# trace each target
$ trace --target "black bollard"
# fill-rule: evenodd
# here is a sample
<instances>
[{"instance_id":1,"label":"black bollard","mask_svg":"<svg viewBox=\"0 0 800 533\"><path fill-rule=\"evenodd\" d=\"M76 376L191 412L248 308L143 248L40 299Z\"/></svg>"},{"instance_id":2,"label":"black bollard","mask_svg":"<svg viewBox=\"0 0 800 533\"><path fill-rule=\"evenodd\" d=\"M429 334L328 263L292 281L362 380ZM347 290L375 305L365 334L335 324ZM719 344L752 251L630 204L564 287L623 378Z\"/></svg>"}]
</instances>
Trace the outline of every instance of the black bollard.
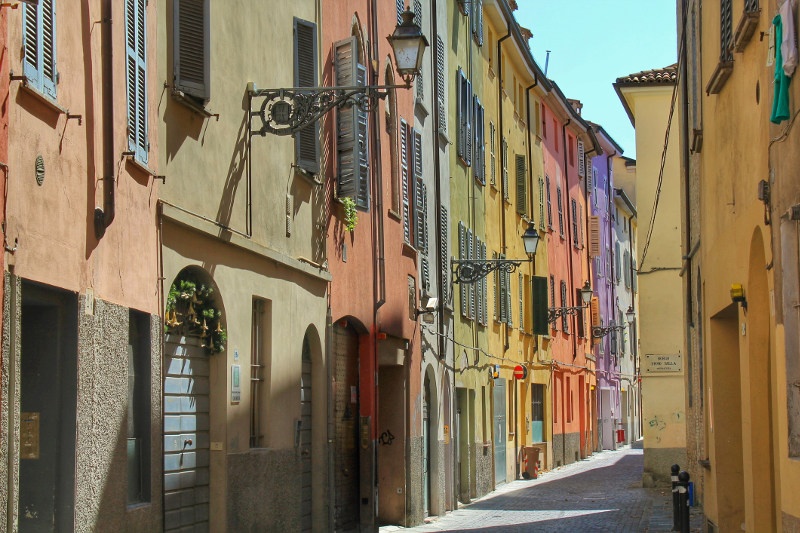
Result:
<instances>
[{"instance_id":1,"label":"black bollard","mask_svg":"<svg viewBox=\"0 0 800 533\"><path fill-rule=\"evenodd\" d=\"M689 489L689 483L690 477L689 473L685 471L681 471L679 474L678 489L678 494L680 513L680 527L679 531L682 533L690 533L690 524Z\"/></svg>"},{"instance_id":2,"label":"black bollard","mask_svg":"<svg viewBox=\"0 0 800 533\"><path fill-rule=\"evenodd\" d=\"M673 512L673 524L672 531L679 531L680 527L679 518L678 492L677 486L678 484L680 468L678 464L673 464L671 468L672 496Z\"/></svg>"}]
</instances>

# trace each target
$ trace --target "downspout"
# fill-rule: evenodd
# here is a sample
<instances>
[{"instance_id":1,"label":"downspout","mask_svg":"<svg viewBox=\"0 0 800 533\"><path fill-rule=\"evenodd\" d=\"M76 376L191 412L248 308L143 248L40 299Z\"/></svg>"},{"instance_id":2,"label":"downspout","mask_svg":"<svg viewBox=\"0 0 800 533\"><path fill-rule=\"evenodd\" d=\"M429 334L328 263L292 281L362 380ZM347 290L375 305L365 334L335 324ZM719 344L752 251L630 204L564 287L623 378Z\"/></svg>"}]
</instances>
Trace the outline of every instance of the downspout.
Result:
<instances>
[{"instance_id":1,"label":"downspout","mask_svg":"<svg viewBox=\"0 0 800 533\"><path fill-rule=\"evenodd\" d=\"M103 155L103 209L96 208L94 214L95 235L98 240L104 236L106 230L115 219L115 188L114 149L114 113L113 66L114 68L112 29L113 0L105 0L101 16L101 40L103 52L103 58L101 71L103 91L102 113Z\"/></svg>"},{"instance_id":2,"label":"downspout","mask_svg":"<svg viewBox=\"0 0 800 533\"><path fill-rule=\"evenodd\" d=\"M680 77L682 96L681 114L682 122L682 137L683 141L682 156L684 187L684 244L685 256L688 263L692 263L692 255L690 251L692 247L692 234L690 200L691 196L690 178L689 131L688 85L687 80L688 73L687 60L686 32L683 31L681 47L681 70ZM687 323L687 331L691 328L693 312L692 289L692 268L683 267L687 273L686 284L686 297L687 307L686 311ZM686 27L687 6L685 2L682 11L682 27Z\"/></svg>"},{"instance_id":3,"label":"downspout","mask_svg":"<svg viewBox=\"0 0 800 533\"><path fill-rule=\"evenodd\" d=\"M497 41L497 52L498 74L499 81L498 86L498 131L500 135L501 155L500 153L502 167L504 130L502 92L504 83L503 72L504 61L502 57L502 43L512 35L510 26L508 33ZM505 181L501 175L500 183L502 208L500 209L501 221L501 230L500 234L501 238L501 253L505 254L506 250L505 225L506 220L505 213L505 200L506 194L505 185ZM507 323L503 326L505 331L504 340L504 351L508 349L509 345L508 341L509 333ZM511 23L514 23L512 19Z\"/></svg>"},{"instance_id":4,"label":"downspout","mask_svg":"<svg viewBox=\"0 0 800 533\"><path fill-rule=\"evenodd\" d=\"M609 253L611 257L612 279L611 296L607 304L607 308L611 310L612 314L611 321L616 321L616 311L615 307L616 297L616 285L618 281L615 277L616 273L615 267L616 263L615 248L612 244L614 240L613 237L613 225L610 221L607 227L608 244ZM618 355L611 354L611 339L615 337L617 333L614 331L603 340L608 339L609 346L606 352L608 356L608 363L604 377L607 386L611 387L612 381L612 376L614 376L619 359ZM606 156L606 174L607 212L611 221L612 196L611 177L612 179L611 162L611 158L617 154L616 149L614 152ZM611 432L611 437L612 449L616 449L616 443L614 437L615 418L610 417L612 425ZM615 380L614 392L619 393L619 383L618 376ZM617 403L618 397L610 395L611 407Z\"/></svg>"},{"instance_id":5,"label":"downspout","mask_svg":"<svg viewBox=\"0 0 800 533\"><path fill-rule=\"evenodd\" d=\"M566 182L567 186L569 183L569 173L568 150L566 132L566 128L573 122L569 117L566 122L562 125L562 140L563 158ZM571 248L567 254L570 280L574 282L573 252ZM574 330L572 335L573 353L573 361L577 356L577 334L576 321L573 320L573 326ZM571 232L571 220L568 215L566 222L567 232L567 244L568 248L572 247L573 238ZM566 195L562 195L562 200L566 202L565 211L569 214L571 205L568 187L565 187ZM574 288L570 288L569 295L571 300L574 302Z\"/></svg>"},{"instance_id":6,"label":"downspout","mask_svg":"<svg viewBox=\"0 0 800 533\"><path fill-rule=\"evenodd\" d=\"M585 214L585 220L583 221L586 246L590 248L589 244L590 234L590 230L589 226L591 213L590 207L589 192L587 185L589 180L592 175L592 167L591 160L588 156L598 150L593 146L590 150L584 152L584 193L583 197L586 201L584 210ZM591 403L587 413L590 418L590 424L591 430L586 429L591 436L591 440L587 445L587 449L596 449L594 442L597 432L597 413L591 413ZM594 339L592 334L591 307L589 307L589 321L590 325L587 333L588 345L588 352L594 356ZM594 280L592 276L590 253L588 251L585 255L586 263L586 271L592 285L594 285ZM595 397L598 397L598 391L595 378ZM590 392L587 396L591 399L591 388ZM595 357L595 371L596 369L596 355Z\"/></svg>"}]
</instances>

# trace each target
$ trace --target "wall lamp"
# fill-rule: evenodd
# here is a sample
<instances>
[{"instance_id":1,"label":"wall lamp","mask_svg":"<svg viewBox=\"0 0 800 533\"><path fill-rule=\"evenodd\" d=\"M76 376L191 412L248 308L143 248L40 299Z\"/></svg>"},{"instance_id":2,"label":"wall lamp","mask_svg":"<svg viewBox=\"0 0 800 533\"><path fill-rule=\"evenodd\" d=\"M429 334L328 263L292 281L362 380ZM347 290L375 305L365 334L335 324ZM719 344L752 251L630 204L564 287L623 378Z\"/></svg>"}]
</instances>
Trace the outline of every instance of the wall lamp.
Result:
<instances>
[{"instance_id":1,"label":"wall lamp","mask_svg":"<svg viewBox=\"0 0 800 533\"><path fill-rule=\"evenodd\" d=\"M273 89L258 89L253 82L248 83L247 91L250 98L263 98L260 110L256 112L251 110L251 115L260 117L262 124L261 130L254 130L253 134L291 135L315 123L323 116L334 108L354 105L365 111L369 111L375 108L378 101L383 99L388 95L390 90L398 88L409 89L413 80L420 73L424 51L428 42L421 29L414 21L414 13L407 8L402 14L402 22L397 25L392 35L387 37L393 50L396 71L406 84L400 85L346 86L322 87L300 87Z\"/></svg>"},{"instance_id":2,"label":"wall lamp","mask_svg":"<svg viewBox=\"0 0 800 533\"><path fill-rule=\"evenodd\" d=\"M424 295L421 299L422 308L415 310L415 319L419 318L420 315L423 315L423 321L427 323L433 323L434 319L433 313L437 311L438 298L428 295Z\"/></svg>"},{"instance_id":3,"label":"wall lamp","mask_svg":"<svg viewBox=\"0 0 800 533\"><path fill-rule=\"evenodd\" d=\"M552 307L548 309L548 322L552 324L556 322L558 318L576 314L590 304L592 298L593 292L588 280L587 280L580 291L581 295L582 305L578 306L562 307Z\"/></svg>"},{"instance_id":4,"label":"wall lamp","mask_svg":"<svg viewBox=\"0 0 800 533\"><path fill-rule=\"evenodd\" d=\"M746 312L747 308L747 303L743 286L742 284L735 283L731 285L730 291L730 295L733 303L739 303Z\"/></svg>"},{"instance_id":5,"label":"wall lamp","mask_svg":"<svg viewBox=\"0 0 800 533\"><path fill-rule=\"evenodd\" d=\"M533 224L529 223L528 227L521 237L529 259L452 259L451 264L454 284L459 283L465 283L469 284L478 282L494 271L502 271L508 273L512 273L523 261L531 261L535 255L540 238L538 232Z\"/></svg>"},{"instance_id":6,"label":"wall lamp","mask_svg":"<svg viewBox=\"0 0 800 533\"><path fill-rule=\"evenodd\" d=\"M624 324L616 325L612 323L611 325L604 327L598 326L592 327L592 336L595 338L601 338L613 331L619 331L624 330L627 326ZM635 313L631 304L626 312L626 317L628 325L632 325L635 318Z\"/></svg>"}]
</instances>

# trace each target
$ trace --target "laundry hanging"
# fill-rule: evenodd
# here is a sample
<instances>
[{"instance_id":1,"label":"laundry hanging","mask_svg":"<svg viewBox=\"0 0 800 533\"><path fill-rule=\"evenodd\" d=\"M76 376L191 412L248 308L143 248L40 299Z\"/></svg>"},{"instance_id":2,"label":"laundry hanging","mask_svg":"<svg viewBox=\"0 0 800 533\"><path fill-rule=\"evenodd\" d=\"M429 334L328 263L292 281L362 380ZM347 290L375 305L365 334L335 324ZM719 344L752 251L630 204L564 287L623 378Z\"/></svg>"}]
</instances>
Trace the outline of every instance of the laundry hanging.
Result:
<instances>
[{"instance_id":1,"label":"laundry hanging","mask_svg":"<svg viewBox=\"0 0 800 533\"><path fill-rule=\"evenodd\" d=\"M798 59L798 55L795 40L794 22L792 10L792 0L786 0L772 22L775 28L776 45L775 50L776 55L774 81L774 95L772 111L770 119L773 123L778 124L790 117L789 100L789 87Z\"/></svg>"}]
</instances>

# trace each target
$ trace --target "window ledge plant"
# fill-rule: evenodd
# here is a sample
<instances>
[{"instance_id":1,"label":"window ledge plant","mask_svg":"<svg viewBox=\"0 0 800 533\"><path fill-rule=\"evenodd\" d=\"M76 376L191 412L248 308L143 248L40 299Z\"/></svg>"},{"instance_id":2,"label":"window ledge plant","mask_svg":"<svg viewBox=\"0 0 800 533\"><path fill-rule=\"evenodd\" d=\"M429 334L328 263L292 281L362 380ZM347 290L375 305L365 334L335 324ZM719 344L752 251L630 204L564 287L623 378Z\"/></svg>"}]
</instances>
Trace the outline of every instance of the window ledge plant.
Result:
<instances>
[{"instance_id":1,"label":"window ledge plant","mask_svg":"<svg viewBox=\"0 0 800 533\"><path fill-rule=\"evenodd\" d=\"M202 340L202 346L207 347L213 353L218 353L224 350L227 339L227 332L222 326L222 312L214 305L213 296L213 288L201 283L188 274L183 274L171 285L167 298L165 318L165 333L171 333L186 336L196 336Z\"/></svg>"}]
</instances>

